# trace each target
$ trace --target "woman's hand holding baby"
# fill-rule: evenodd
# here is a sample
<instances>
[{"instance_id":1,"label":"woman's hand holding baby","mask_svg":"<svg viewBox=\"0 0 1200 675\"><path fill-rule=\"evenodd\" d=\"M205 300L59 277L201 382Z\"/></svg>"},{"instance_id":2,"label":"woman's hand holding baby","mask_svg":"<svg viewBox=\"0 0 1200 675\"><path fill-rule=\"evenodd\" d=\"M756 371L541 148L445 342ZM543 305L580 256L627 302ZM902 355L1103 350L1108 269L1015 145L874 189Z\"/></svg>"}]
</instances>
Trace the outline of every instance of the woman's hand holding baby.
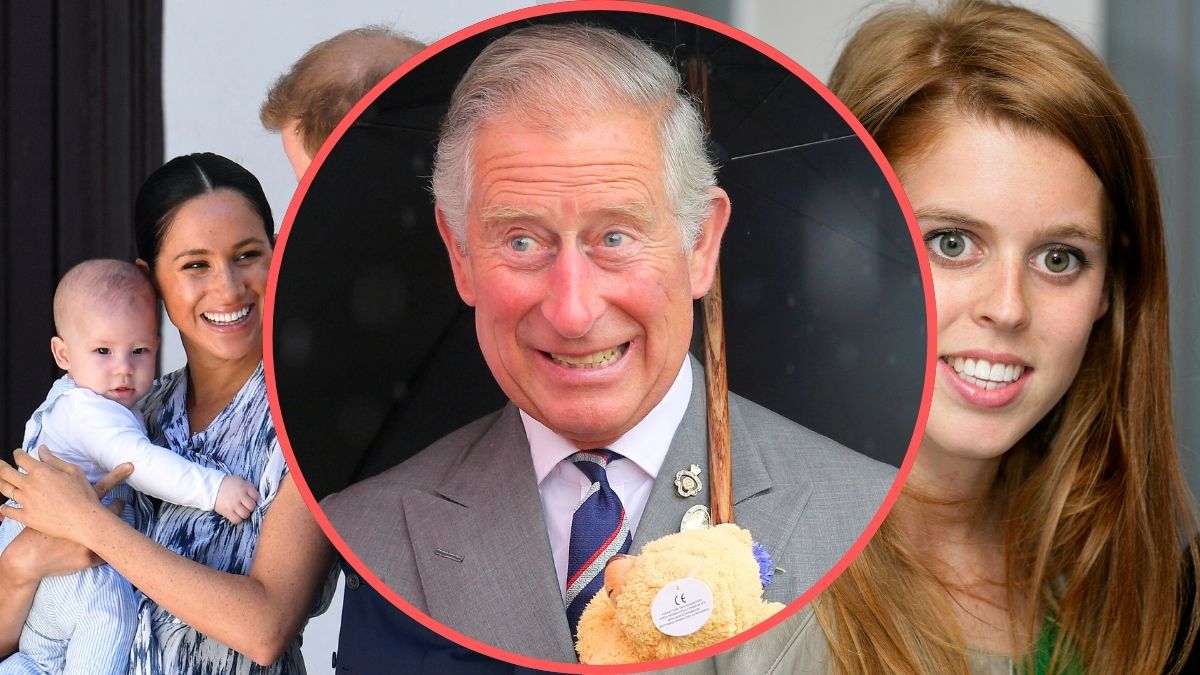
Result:
<instances>
[{"instance_id":1,"label":"woman's hand holding baby","mask_svg":"<svg viewBox=\"0 0 1200 675\"><path fill-rule=\"evenodd\" d=\"M0 493L8 495L24 486L27 491L20 491L17 501L30 508L15 509L0 507L5 516L24 523L28 526L10 545L0 559L0 572L15 583L37 583L44 577L70 574L103 563L90 549L78 543L55 537L30 524L30 517L37 518L40 510L39 480L18 472L14 467L0 461ZM132 464L122 464L107 474L93 486L88 485L90 493L98 498L103 496L133 473ZM20 450L14 452L14 459L20 468L37 461ZM48 457L58 464L74 468L70 464L57 459L43 446L39 451L42 457ZM124 507L123 500L116 500L107 509L117 516Z\"/></svg>"},{"instance_id":2,"label":"woman's hand holding baby","mask_svg":"<svg viewBox=\"0 0 1200 675\"><path fill-rule=\"evenodd\" d=\"M228 474L222 481L216 499L214 510L235 525L240 523L249 518L258 505L259 493L253 485L242 479Z\"/></svg>"},{"instance_id":3,"label":"woman's hand holding baby","mask_svg":"<svg viewBox=\"0 0 1200 675\"><path fill-rule=\"evenodd\" d=\"M79 544L47 535L28 527L14 539L0 559L0 574L17 585L36 584L46 577L68 575L104 562L89 549Z\"/></svg>"},{"instance_id":4,"label":"woman's hand holding baby","mask_svg":"<svg viewBox=\"0 0 1200 675\"><path fill-rule=\"evenodd\" d=\"M53 455L44 445L39 450L40 461L22 450L14 450L14 467L0 460L0 491L20 502L21 508L0 505L0 513L46 535L72 541L86 546L90 523L95 524L96 513L117 517L99 503L99 498L133 473L133 465L127 463L117 466L93 486L80 468Z\"/></svg>"}]
</instances>

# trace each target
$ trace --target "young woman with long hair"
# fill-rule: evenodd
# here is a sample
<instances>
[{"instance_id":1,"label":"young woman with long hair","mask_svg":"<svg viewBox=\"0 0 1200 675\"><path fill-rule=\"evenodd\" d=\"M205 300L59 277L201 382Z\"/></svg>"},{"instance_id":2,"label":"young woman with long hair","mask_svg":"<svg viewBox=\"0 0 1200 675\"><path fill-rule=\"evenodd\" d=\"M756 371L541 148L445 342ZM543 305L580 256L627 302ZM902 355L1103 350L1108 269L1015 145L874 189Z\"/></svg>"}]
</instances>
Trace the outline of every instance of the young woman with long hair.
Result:
<instances>
[{"instance_id":1,"label":"young woman with long hair","mask_svg":"<svg viewBox=\"0 0 1200 675\"><path fill-rule=\"evenodd\" d=\"M938 310L938 372L925 436L904 493L878 535L814 607L836 673L1075 672L1124 674L1172 671L1177 630L1189 646L1195 629L1188 615L1187 559L1195 560L1193 503L1177 455L1171 412L1167 284L1163 226L1151 152L1128 99L1099 59L1058 24L1029 10L986 2L957 1L931 11L914 7L887 9L868 20L849 41L833 72L830 87L863 123L895 168L915 211L931 263Z\"/></svg>"}]
</instances>

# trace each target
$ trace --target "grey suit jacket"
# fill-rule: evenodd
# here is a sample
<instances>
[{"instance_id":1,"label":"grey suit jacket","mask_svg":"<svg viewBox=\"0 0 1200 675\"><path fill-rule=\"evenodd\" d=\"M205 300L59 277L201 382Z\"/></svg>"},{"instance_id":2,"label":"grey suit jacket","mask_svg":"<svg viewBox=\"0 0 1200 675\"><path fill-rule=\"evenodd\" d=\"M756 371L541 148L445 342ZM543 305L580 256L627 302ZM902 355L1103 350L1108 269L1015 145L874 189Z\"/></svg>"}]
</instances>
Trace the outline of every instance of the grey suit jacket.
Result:
<instances>
[{"instance_id":1,"label":"grey suit jacket","mask_svg":"<svg viewBox=\"0 0 1200 675\"><path fill-rule=\"evenodd\" d=\"M528 442L516 406L510 405L455 431L398 466L323 499L321 506L338 532L355 554L396 593L435 619L461 633L505 650L540 659L573 662L576 658L553 562ZM735 520L771 553L779 570L765 594L769 600L791 602L827 573L865 529L891 485L896 470L859 454L731 393L730 422ZM683 514L690 506L709 502L707 479L699 496L680 498L673 483L675 472L697 463L708 477L704 378L695 360L692 396L635 532L631 550L636 553L647 542L678 531Z\"/></svg>"}]
</instances>

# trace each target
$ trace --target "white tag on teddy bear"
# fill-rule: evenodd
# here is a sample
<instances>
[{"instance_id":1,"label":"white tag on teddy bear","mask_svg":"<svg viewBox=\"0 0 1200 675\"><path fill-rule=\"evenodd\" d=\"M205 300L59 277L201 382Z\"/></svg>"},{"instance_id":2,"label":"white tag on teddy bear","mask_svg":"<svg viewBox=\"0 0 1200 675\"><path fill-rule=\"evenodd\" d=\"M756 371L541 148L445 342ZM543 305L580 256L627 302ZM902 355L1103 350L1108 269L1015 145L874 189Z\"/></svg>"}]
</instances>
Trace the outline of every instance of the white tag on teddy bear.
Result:
<instances>
[{"instance_id":1,"label":"white tag on teddy bear","mask_svg":"<svg viewBox=\"0 0 1200 675\"><path fill-rule=\"evenodd\" d=\"M658 592L651 606L651 616L656 627L664 634L677 637L688 635L700 629L712 615L714 606L712 594L708 586L698 579L690 578L682 578L669 583Z\"/></svg>"}]
</instances>

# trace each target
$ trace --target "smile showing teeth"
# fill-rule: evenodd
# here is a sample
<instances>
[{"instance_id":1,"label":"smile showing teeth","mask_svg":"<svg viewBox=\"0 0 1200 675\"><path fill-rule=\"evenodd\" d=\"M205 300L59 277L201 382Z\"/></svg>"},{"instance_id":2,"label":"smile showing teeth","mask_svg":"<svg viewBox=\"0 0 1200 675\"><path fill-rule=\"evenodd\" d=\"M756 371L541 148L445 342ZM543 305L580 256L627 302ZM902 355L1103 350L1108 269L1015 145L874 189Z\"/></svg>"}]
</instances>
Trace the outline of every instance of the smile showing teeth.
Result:
<instances>
[{"instance_id":1,"label":"smile showing teeth","mask_svg":"<svg viewBox=\"0 0 1200 675\"><path fill-rule=\"evenodd\" d=\"M550 357L556 362L569 368L601 368L615 362L624 354L628 347L628 342L613 348L581 356L573 356L549 353Z\"/></svg>"},{"instance_id":2,"label":"smile showing teeth","mask_svg":"<svg viewBox=\"0 0 1200 675\"><path fill-rule=\"evenodd\" d=\"M1024 371L1024 366L1012 364L991 363L983 359L974 359L958 357L945 357L944 359L959 375L962 379L980 388L991 390L999 388L1019 379Z\"/></svg>"},{"instance_id":3,"label":"smile showing teeth","mask_svg":"<svg viewBox=\"0 0 1200 675\"><path fill-rule=\"evenodd\" d=\"M246 317L251 310L251 306L246 306L240 310L228 313L208 312L201 314L206 320L217 325L230 325L235 323Z\"/></svg>"}]
</instances>

